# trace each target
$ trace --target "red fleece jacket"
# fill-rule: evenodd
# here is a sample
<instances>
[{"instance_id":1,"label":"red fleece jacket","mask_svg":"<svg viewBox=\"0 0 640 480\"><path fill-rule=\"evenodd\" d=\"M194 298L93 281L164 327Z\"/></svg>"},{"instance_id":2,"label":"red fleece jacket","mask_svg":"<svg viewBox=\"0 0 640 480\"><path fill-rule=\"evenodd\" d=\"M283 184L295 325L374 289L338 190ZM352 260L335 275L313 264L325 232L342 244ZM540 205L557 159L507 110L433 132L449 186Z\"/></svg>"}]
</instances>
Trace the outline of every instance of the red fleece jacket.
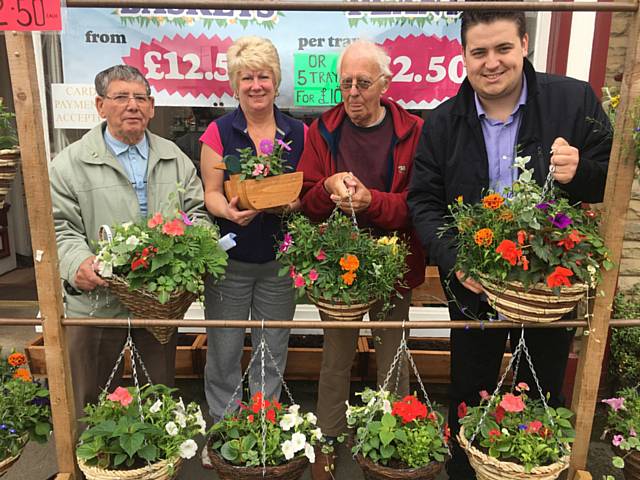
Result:
<instances>
[{"instance_id":1,"label":"red fleece jacket","mask_svg":"<svg viewBox=\"0 0 640 480\"><path fill-rule=\"evenodd\" d=\"M366 211L358 214L369 223L383 230L398 231L409 245L410 253L407 259L408 272L405 277L405 284L410 288L414 288L424 282L425 259L423 250L413 228L406 200L415 151L419 140L423 123L422 119L409 113L393 101L382 98L381 102L391 115L394 127L393 166L390 192L371 189L371 203ZM340 135L340 127L347 114L342 103L326 112L313 122L309 130L302 155L296 170L304 172L304 182L301 194L303 212L314 221L321 221L327 218L336 206L323 186L326 178L337 173L335 155ZM366 157L362 157L362 161L367 161Z\"/></svg>"}]
</instances>

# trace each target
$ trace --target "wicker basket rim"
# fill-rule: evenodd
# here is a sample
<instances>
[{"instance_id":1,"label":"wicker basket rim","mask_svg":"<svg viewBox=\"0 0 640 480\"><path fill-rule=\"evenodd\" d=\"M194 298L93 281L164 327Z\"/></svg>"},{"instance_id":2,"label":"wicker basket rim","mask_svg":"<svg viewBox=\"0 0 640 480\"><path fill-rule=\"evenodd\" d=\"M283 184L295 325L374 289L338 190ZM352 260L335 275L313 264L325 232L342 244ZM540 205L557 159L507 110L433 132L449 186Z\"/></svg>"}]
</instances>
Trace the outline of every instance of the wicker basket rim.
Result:
<instances>
[{"instance_id":1,"label":"wicker basket rim","mask_svg":"<svg viewBox=\"0 0 640 480\"><path fill-rule=\"evenodd\" d=\"M129 290L129 283L121 276L115 274L111 277L102 278L108 283L114 283L118 285L126 286ZM152 300L157 301L156 295L143 288L137 288L129 291L132 292L136 292L136 294L142 295ZM169 302L186 294L197 295L193 293L183 289L172 291L169 300Z\"/></svg>"},{"instance_id":2,"label":"wicker basket rim","mask_svg":"<svg viewBox=\"0 0 640 480\"><path fill-rule=\"evenodd\" d=\"M346 303L341 300L331 298L321 297L317 297L312 294L308 288L307 290L307 294L310 300L314 302L318 301L322 301L329 304L339 305L343 305L351 307L360 307L369 306L376 302L376 298L371 298L368 302L362 303Z\"/></svg>"},{"instance_id":3,"label":"wicker basket rim","mask_svg":"<svg viewBox=\"0 0 640 480\"><path fill-rule=\"evenodd\" d=\"M374 462L360 453L356 454L356 460L360 463L366 464L368 466L372 466L380 470L384 470L393 471L401 473L413 473L420 474L420 473L432 471L437 469L439 465L442 465L442 462L433 461L421 467L415 468L396 468L390 467L383 465L378 464Z\"/></svg>"},{"instance_id":4,"label":"wicker basket rim","mask_svg":"<svg viewBox=\"0 0 640 480\"><path fill-rule=\"evenodd\" d=\"M506 281L498 280L486 274L478 274L479 280L487 282L491 282L495 285L507 286L511 285L515 287L520 288L526 291L534 290L549 291L553 290L542 282L536 283L527 288L524 284L518 281ZM574 293L578 291L586 291L589 286L585 283L576 283L568 287L563 287L560 292Z\"/></svg>"},{"instance_id":5,"label":"wicker basket rim","mask_svg":"<svg viewBox=\"0 0 640 480\"><path fill-rule=\"evenodd\" d=\"M219 452L214 449L210 448L209 443L211 442L207 442L207 451L209 458L214 466L218 465L223 466L226 470L247 472L247 474L258 473L262 473L262 466L250 467L230 464L223 458ZM294 469L303 464L306 465L309 461L306 456L297 456L285 463L278 465L268 465L266 470L275 469L286 467Z\"/></svg>"},{"instance_id":6,"label":"wicker basket rim","mask_svg":"<svg viewBox=\"0 0 640 480\"><path fill-rule=\"evenodd\" d=\"M182 458L178 456L172 459L164 459L140 468L129 470L117 470L105 469L94 466L90 466L83 462L83 460L76 456L79 468L84 472L94 475L102 475L106 478L111 479L120 479L125 480L128 478L140 476L146 472L146 471L151 472L166 468L173 462L175 469L179 468L182 462Z\"/></svg>"}]
</instances>

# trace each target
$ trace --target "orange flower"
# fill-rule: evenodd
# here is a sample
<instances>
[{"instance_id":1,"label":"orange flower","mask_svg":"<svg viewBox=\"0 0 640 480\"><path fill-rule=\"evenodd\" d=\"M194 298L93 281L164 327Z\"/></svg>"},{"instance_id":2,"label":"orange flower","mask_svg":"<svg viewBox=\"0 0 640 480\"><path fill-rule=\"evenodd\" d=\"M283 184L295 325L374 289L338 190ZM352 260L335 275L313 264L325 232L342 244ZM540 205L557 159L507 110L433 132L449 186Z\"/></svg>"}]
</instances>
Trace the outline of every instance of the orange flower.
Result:
<instances>
[{"instance_id":1,"label":"orange flower","mask_svg":"<svg viewBox=\"0 0 640 480\"><path fill-rule=\"evenodd\" d=\"M359 265L359 260L357 256L348 254L341 258L339 262L342 269L349 272L353 272L358 269Z\"/></svg>"},{"instance_id":2,"label":"orange flower","mask_svg":"<svg viewBox=\"0 0 640 480\"><path fill-rule=\"evenodd\" d=\"M163 220L161 213L156 213L153 217L148 220L147 225L150 228L154 228L157 226L162 224Z\"/></svg>"},{"instance_id":3,"label":"orange flower","mask_svg":"<svg viewBox=\"0 0 640 480\"><path fill-rule=\"evenodd\" d=\"M31 382L32 378L29 372L26 368L19 368L13 373L13 378L22 380L26 382Z\"/></svg>"},{"instance_id":4,"label":"orange flower","mask_svg":"<svg viewBox=\"0 0 640 480\"><path fill-rule=\"evenodd\" d=\"M494 238L493 231L489 228L484 228L477 231L474 236L474 240L477 245L486 247L490 246L493 242Z\"/></svg>"},{"instance_id":5,"label":"orange flower","mask_svg":"<svg viewBox=\"0 0 640 480\"><path fill-rule=\"evenodd\" d=\"M576 244L580 243L586 236L580 234L577 230L573 230L567 237L557 242L557 246L563 246L566 251L570 250L574 248Z\"/></svg>"},{"instance_id":6,"label":"orange flower","mask_svg":"<svg viewBox=\"0 0 640 480\"><path fill-rule=\"evenodd\" d=\"M349 272L344 273L341 277L343 281L346 285L352 285L356 277L355 273L351 271L347 271Z\"/></svg>"},{"instance_id":7,"label":"orange flower","mask_svg":"<svg viewBox=\"0 0 640 480\"><path fill-rule=\"evenodd\" d=\"M559 266L557 266L555 270L547 278L547 285L551 288L563 286L571 286L571 282L569 281L568 277L573 276L573 272L569 269Z\"/></svg>"},{"instance_id":8,"label":"orange flower","mask_svg":"<svg viewBox=\"0 0 640 480\"><path fill-rule=\"evenodd\" d=\"M25 355L19 352L13 352L7 359L8 363L12 366L16 367L24 365L27 363Z\"/></svg>"},{"instance_id":9,"label":"orange flower","mask_svg":"<svg viewBox=\"0 0 640 480\"><path fill-rule=\"evenodd\" d=\"M519 245L523 245L525 243L526 239L526 231L522 230L519 230L517 233L517 237L518 243Z\"/></svg>"},{"instance_id":10,"label":"orange flower","mask_svg":"<svg viewBox=\"0 0 640 480\"><path fill-rule=\"evenodd\" d=\"M184 235L184 222L180 219L175 219L170 222L165 223L162 228L162 232L167 235L172 236L180 236Z\"/></svg>"},{"instance_id":11,"label":"orange flower","mask_svg":"<svg viewBox=\"0 0 640 480\"><path fill-rule=\"evenodd\" d=\"M482 200L484 209L488 209L495 210L501 207L504 201L504 199L500 194L494 193L484 197Z\"/></svg>"},{"instance_id":12,"label":"orange flower","mask_svg":"<svg viewBox=\"0 0 640 480\"><path fill-rule=\"evenodd\" d=\"M500 254L502 258L509 262L511 265L515 265L522 256L522 250L517 248L515 243L510 240L503 240L500 244L496 249L496 252Z\"/></svg>"},{"instance_id":13,"label":"orange flower","mask_svg":"<svg viewBox=\"0 0 640 480\"><path fill-rule=\"evenodd\" d=\"M521 258L522 266L524 271L527 271L529 268L529 262L527 258L523 255Z\"/></svg>"},{"instance_id":14,"label":"orange flower","mask_svg":"<svg viewBox=\"0 0 640 480\"><path fill-rule=\"evenodd\" d=\"M506 208L500 212L499 218L501 221L510 222L514 219L514 215L512 211L510 209Z\"/></svg>"}]
</instances>

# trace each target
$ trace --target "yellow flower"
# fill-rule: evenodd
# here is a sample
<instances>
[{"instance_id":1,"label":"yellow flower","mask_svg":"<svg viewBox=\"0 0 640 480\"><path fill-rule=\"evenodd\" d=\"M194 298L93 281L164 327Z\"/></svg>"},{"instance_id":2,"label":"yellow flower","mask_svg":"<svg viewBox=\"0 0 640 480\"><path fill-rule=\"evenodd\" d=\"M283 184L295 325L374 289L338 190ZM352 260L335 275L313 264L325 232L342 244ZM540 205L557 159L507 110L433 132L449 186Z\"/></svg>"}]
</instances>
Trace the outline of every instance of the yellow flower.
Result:
<instances>
[{"instance_id":1,"label":"yellow flower","mask_svg":"<svg viewBox=\"0 0 640 480\"><path fill-rule=\"evenodd\" d=\"M501 211L499 215L499 219L502 221L509 222L513 221L514 217L513 213L510 209L506 208Z\"/></svg>"},{"instance_id":2,"label":"yellow flower","mask_svg":"<svg viewBox=\"0 0 640 480\"><path fill-rule=\"evenodd\" d=\"M610 103L612 108L615 109L617 108L620 102L620 96L619 94L612 97L611 98Z\"/></svg>"},{"instance_id":3,"label":"yellow flower","mask_svg":"<svg viewBox=\"0 0 640 480\"><path fill-rule=\"evenodd\" d=\"M395 234L391 237L383 236L378 239L378 243L382 245L389 246L391 246L391 251L393 255L396 255L398 251L398 245L397 247L398 238Z\"/></svg>"},{"instance_id":4,"label":"yellow flower","mask_svg":"<svg viewBox=\"0 0 640 480\"><path fill-rule=\"evenodd\" d=\"M464 195L460 195L456 197L456 201L458 204L462 204L464 199L463 196Z\"/></svg>"}]
</instances>

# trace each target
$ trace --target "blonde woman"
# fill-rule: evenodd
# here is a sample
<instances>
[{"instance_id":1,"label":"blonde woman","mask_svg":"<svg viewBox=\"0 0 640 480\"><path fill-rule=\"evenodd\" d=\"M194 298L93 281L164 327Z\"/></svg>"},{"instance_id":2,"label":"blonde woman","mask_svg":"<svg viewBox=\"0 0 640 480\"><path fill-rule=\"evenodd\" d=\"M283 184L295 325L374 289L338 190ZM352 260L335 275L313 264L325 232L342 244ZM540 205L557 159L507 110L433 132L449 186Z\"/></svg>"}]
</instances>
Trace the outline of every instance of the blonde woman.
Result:
<instances>
[{"instance_id":1,"label":"blonde woman","mask_svg":"<svg viewBox=\"0 0 640 480\"><path fill-rule=\"evenodd\" d=\"M273 44L269 40L252 36L237 39L227 52L230 83L239 104L238 108L212 122L202 136L201 165L206 207L223 234L235 233L237 245L229 251L229 263L224 280L215 284L207 283L205 293L205 314L207 319L236 320L283 320L292 319L295 311L294 292L290 278L277 276L280 265L275 259L276 242L283 237L282 219L279 214L238 209L237 198L227 201L223 188L226 172L212 168L227 154L237 154L237 149L250 147L258 154L261 140L290 142L290 151L283 152L288 164L295 169L303 149L306 126L301 122L283 114L274 104L281 79L279 56ZM241 359L245 329L209 328L207 356L205 371L205 392L211 416L217 422L225 413L225 408L241 378ZM265 331L266 341L282 373L286 363L289 329L270 329ZM279 398L282 384L272 363L266 361L265 398ZM261 389L260 363L253 366L248 379L252 395ZM257 346L261 332L255 329L252 333L252 345ZM300 204L297 200L287 208L296 210Z\"/></svg>"}]
</instances>

